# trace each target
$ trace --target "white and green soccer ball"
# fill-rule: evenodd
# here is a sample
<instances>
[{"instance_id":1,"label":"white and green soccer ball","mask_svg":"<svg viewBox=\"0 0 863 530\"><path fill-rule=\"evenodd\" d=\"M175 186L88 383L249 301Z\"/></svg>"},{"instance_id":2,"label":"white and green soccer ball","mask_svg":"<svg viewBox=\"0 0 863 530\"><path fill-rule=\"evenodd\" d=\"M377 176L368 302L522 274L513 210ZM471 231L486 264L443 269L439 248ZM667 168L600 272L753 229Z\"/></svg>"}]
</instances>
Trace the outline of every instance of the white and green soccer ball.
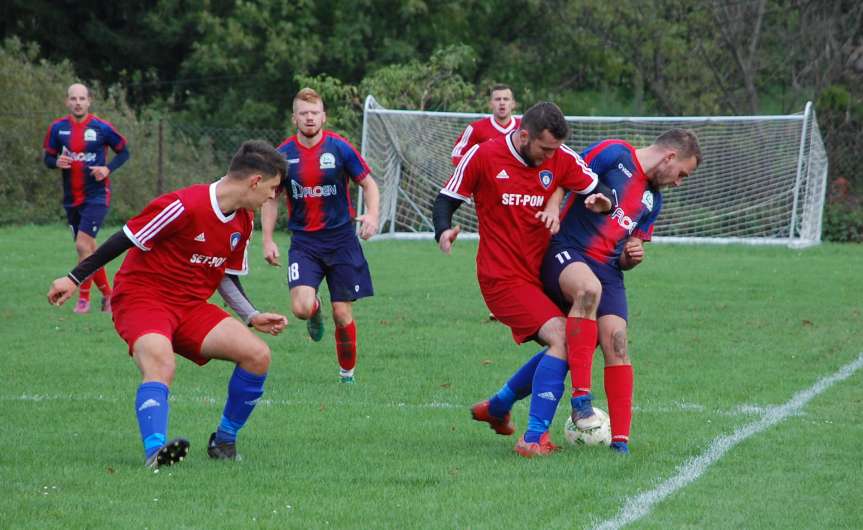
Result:
<instances>
[{"instance_id":1,"label":"white and green soccer ball","mask_svg":"<svg viewBox=\"0 0 863 530\"><path fill-rule=\"evenodd\" d=\"M572 421L571 417L567 418L564 428L564 436L568 443L577 446L596 446L600 445L609 446L611 442L610 420L606 412L596 407L593 407L597 421L591 421L589 425L583 425L581 429Z\"/></svg>"}]
</instances>

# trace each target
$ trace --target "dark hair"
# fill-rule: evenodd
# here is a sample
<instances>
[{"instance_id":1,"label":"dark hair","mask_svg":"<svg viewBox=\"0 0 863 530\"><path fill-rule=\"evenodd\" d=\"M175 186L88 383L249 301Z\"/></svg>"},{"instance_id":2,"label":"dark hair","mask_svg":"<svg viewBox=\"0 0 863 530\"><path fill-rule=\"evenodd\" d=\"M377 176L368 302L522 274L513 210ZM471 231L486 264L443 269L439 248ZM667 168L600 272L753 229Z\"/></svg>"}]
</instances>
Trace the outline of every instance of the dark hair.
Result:
<instances>
[{"instance_id":1,"label":"dark hair","mask_svg":"<svg viewBox=\"0 0 863 530\"><path fill-rule=\"evenodd\" d=\"M252 174L262 174L265 180L277 176L282 179L286 173L286 159L267 142L262 140L250 140L243 143L233 157L227 173L233 178L244 179Z\"/></svg>"},{"instance_id":2,"label":"dark hair","mask_svg":"<svg viewBox=\"0 0 863 530\"><path fill-rule=\"evenodd\" d=\"M514 99L514 93L512 89L509 85L498 83L499 84L495 84L490 88L489 93L489 97L491 97L495 91L509 90Z\"/></svg>"},{"instance_id":3,"label":"dark hair","mask_svg":"<svg viewBox=\"0 0 863 530\"><path fill-rule=\"evenodd\" d=\"M538 138L544 130L548 130L555 139L562 140L568 138L570 130L561 109L553 103L548 101L544 101L535 104L526 111L522 118L521 125L521 129L528 131L530 138Z\"/></svg>"},{"instance_id":4,"label":"dark hair","mask_svg":"<svg viewBox=\"0 0 863 530\"><path fill-rule=\"evenodd\" d=\"M674 150L681 159L688 159L694 156L698 165L702 164L702 155L698 139L694 131L687 129L670 129L659 136L653 143L657 145Z\"/></svg>"}]
</instances>

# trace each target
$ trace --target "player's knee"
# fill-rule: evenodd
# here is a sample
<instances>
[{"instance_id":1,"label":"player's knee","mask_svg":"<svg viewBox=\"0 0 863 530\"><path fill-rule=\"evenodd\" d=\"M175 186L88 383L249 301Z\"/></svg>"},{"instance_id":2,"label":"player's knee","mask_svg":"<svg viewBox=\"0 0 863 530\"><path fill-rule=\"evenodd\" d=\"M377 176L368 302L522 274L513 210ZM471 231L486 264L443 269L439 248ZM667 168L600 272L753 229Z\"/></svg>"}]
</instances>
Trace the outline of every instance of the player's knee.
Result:
<instances>
[{"instance_id":1,"label":"player's knee","mask_svg":"<svg viewBox=\"0 0 863 530\"><path fill-rule=\"evenodd\" d=\"M612 365L629 364L630 360L628 354L628 342L627 333L625 329L614 330L611 337L610 351L607 360L607 364Z\"/></svg>"},{"instance_id":2,"label":"player's knee","mask_svg":"<svg viewBox=\"0 0 863 530\"><path fill-rule=\"evenodd\" d=\"M255 373L262 374L268 372L271 361L271 351L268 345L263 341L257 338L250 346L248 356L247 369Z\"/></svg>"},{"instance_id":3,"label":"player's knee","mask_svg":"<svg viewBox=\"0 0 863 530\"><path fill-rule=\"evenodd\" d=\"M176 368L176 362L174 356L153 356L148 358L140 363L142 375L145 381L158 381L168 386L172 384Z\"/></svg>"},{"instance_id":4,"label":"player's knee","mask_svg":"<svg viewBox=\"0 0 863 530\"><path fill-rule=\"evenodd\" d=\"M314 313L316 302L313 297L310 302L299 299L292 300L292 312L295 317L305 320L309 319Z\"/></svg>"},{"instance_id":5,"label":"player's knee","mask_svg":"<svg viewBox=\"0 0 863 530\"><path fill-rule=\"evenodd\" d=\"M333 319L335 324L339 327L343 327L349 324L353 320L352 313L350 307L345 308L341 304L337 304L333 306Z\"/></svg>"}]
</instances>

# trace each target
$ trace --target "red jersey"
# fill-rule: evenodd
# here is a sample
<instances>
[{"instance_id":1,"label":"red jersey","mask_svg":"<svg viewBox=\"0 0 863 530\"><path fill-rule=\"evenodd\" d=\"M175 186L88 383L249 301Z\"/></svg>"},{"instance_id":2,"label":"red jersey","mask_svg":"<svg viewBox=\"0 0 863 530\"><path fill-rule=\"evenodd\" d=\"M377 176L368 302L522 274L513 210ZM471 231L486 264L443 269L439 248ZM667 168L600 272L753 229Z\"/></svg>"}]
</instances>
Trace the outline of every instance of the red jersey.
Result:
<instances>
[{"instance_id":1,"label":"red jersey","mask_svg":"<svg viewBox=\"0 0 863 530\"><path fill-rule=\"evenodd\" d=\"M458 165L465 153L473 146L491 139L504 136L510 132L519 128L521 119L513 116L506 126L501 126L495 119L493 115L476 121L467 126L455 143L451 156L453 166Z\"/></svg>"},{"instance_id":2,"label":"red jersey","mask_svg":"<svg viewBox=\"0 0 863 530\"><path fill-rule=\"evenodd\" d=\"M477 260L477 273L480 281L518 280L540 285L539 269L551 236L544 224L533 216L543 210L548 199L559 186L580 194L590 193L597 185L597 177L577 154L565 145L556 151L553 157L536 167L530 166L523 158L513 143L511 133L504 137L491 140L473 147L465 155L441 193L466 202L472 197L476 204L480 238Z\"/></svg>"},{"instance_id":3,"label":"red jersey","mask_svg":"<svg viewBox=\"0 0 863 530\"><path fill-rule=\"evenodd\" d=\"M211 184L199 184L168 193L153 200L141 213L129 220L123 229L136 248L131 248L115 277L115 295L120 297L132 291L143 292L171 303L182 304L207 301L215 291L226 273L245 275L248 270L246 258L248 242L252 234L254 214L252 210L240 209L226 216L219 208L216 196L217 181Z\"/></svg>"}]
</instances>

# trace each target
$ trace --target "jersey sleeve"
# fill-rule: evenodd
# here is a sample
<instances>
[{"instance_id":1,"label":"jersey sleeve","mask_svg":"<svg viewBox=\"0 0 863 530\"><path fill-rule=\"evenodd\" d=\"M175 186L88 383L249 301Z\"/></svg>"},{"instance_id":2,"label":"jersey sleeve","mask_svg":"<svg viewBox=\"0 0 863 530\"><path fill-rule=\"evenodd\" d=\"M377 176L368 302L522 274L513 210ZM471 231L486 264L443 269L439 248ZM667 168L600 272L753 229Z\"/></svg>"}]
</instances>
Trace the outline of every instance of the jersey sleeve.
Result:
<instances>
[{"instance_id":1,"label":"jersey sleeve","mask_svg":"<svg viewBox=\"0 0 863 530\"><path fill-rule=\"evenodd\" d=\"M641 220L638 223L632 234L633 237L637 237L643 241L651 241L654 227L654 224L658 217L662 207L662 194L657 192L653 192L653 207L647 215Z\"/></svg>"},{"instance_id":2,"label":"jersey sleeve","mask_svg":"<svg viewBox=\"0 0 863 530\"><path fill-rule=\"evenodd\" d=\"M53 123L47 130L43 143L43 148L46 153L52 156L56 156L60 153L62 146L56 133L56 127Z\"/></svg>"},{"instance_id":3,"label":"jersey sleeve","mask_svg":"<svg viewBox=\"0 0 863 530\"><path fill-rule=\"evenodd\" d=\"M339 142L343 165L345 170L354 182L361 182L371 171L366 162L354 146L345 140L340 140Z\"/></svg>"},{"instance_id":4,"label":"jersey sleeve","mask_svg":"<svg viewBox=\"0 0 863 530\"><path fill-rule=\"evenodd\" d=\"M124 232L136 247L144 251L149 251L155 243L177 232L188 222L188 215L185 211L184 205L177 194L173 192L159 197L150 202L139 214L129 220L123 228Z\"/></svg>"},{"instance_id":5,"label":"jersey sleeve","mask_svg":"<svg viewBox=\"0 0 863 530\"><path fill-rule=\"evenodd\" d=\"M249 244L253 230L253 224L254 216L253 212L249 210L244 211L247 218L247 227L242 237L241 241L230 255L226 264L226 273L240 276L247 275L249 271L247 254Z\"/></svg>"},{"instance_id":6,"label":"jersey sleeve","mask_svg":"<svg viewBox=\"0 0 863 530\"><path fill-rule=\"evenodd\" d=\"M563 179L559 185L577 194L585 195L591 193L597 185L598 179L597 175L584 161L575 151L564 145L560 149L564 163Z\"/></svg>"},{"instance_id":7,"label":"jersey sleeve","mask_svg":"<svg viewBox=\"0 0 863 530\"><path fill-rule=\"evenodd\" d=\"M480 145L478 144L470 148L456 167L454 172L449 180L440 193L456 199L470 203L473 194L478 182L483 166L482 155L478 155Z\"/></svg>"},{"instance_id":8,"label":"jersey sleeve","mask_svg":"<svg viewBox=\"0 0 863 530\"><path fill-rule=\"evenodd\" d=\"M452 165L457 166L462 159L465 153L476 143L473 139L473 125L468 125L458 138L452 150L451 157Z\"/></svg>"},{"instance_id":9,"label":"jersey sleeve","mask_svg":"<svg viewBox=\"0 0 863 530\"><path fill-rule=\"evenodd\" d=\"M109 145L115 153L118 153L124 149L125 149L127 142L125 137L117 131L115 127L111 123L103 121L103 126L102 126L105 143Z\"/></svg>"}]
</instances>

